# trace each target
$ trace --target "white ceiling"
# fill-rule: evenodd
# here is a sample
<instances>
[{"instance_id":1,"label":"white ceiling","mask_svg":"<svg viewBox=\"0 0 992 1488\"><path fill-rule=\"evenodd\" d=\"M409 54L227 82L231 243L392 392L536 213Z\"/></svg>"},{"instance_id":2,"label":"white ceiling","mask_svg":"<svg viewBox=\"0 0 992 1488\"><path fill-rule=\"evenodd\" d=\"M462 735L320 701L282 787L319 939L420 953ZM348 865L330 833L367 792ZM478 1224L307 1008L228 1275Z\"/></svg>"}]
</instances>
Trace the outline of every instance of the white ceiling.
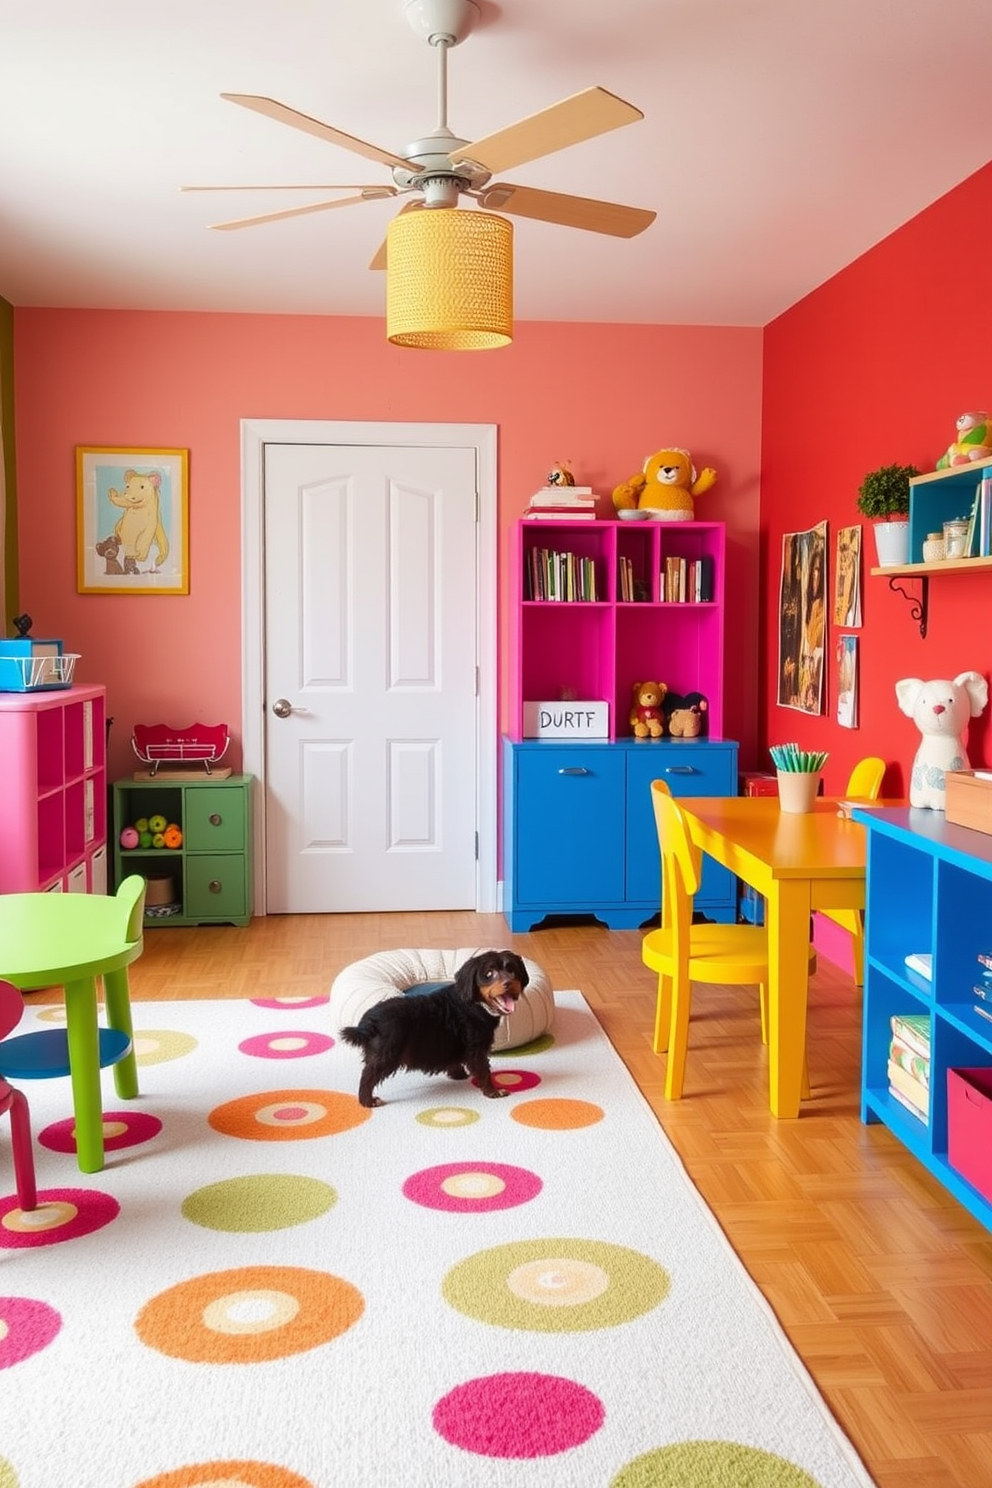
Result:
<instances>
[{"instance_id":1,"label":"white ceiling","mask_svg":"<svg viewBox=\"0 0 992 1488\"><path fill-rule=\"evenodd\" d=\"M644 120L504 173L518 184L652 208L659 216L642 236L626 240L515 218L515 311L517 319L762 325L992 158L992 121L987 74L992 48L992 0L499 0L480 0L481 24L449 57L448 123L461 138L479 138L596 83L642 108ZM0 294L17 306L178 309L378 316L384 312L385 278L367 268L399 203L386 200L225 233L207 230L210 223L328 199L327 192L180 194L180 184L391 183L388 168L220 99L221 91L264 94L397 154L437 123L437 54L411 29L399 0L0 0Z\"/></svg>"}]
</instances>

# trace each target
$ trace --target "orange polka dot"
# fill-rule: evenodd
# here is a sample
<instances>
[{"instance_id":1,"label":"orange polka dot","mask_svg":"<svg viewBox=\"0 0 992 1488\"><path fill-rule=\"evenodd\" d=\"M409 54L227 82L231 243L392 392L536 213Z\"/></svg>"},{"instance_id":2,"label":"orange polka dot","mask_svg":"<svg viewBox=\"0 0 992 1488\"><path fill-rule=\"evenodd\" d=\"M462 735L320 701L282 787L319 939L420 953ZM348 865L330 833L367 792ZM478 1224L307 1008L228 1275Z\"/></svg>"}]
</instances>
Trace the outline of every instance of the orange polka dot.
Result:
<instances>
[{"instance_id":1,"label":"orange polka dot","mask_svg":"<svg viewBox=\"0 0 992 1488\"><path fill-rule=\"evenodd\" d=\"M304 1089L287 1089L254 1094L227 1102L213 1109L208 1116L210 1126L225 1135L256 1141L280 1141L303 1140L331 1135L353 1129L371 1118L371 1111L360 1106L355 1096L336 1091Z\"/></svg>"},{"instance_id":2,"label":"orange polka dot","mask_svg":"<svg viewBox=\"0 0 992 1488\"><path fill-rule=\"evenodd\" d=\"M185 1467L143 1480L134 1488L315 1488L312 1482L289 1470L272 1464L253 1461L224 1460L207 1462Z\"/></svg>"},{"instance_id":3,"label":"orange polka dot","mask_svg":"<svg viewBox=\"0 0 992 1488\"><path fill-rule=\"evenodd\" d=\"M192 1362L221 1363L256 1363L291 1356L320 1346L348 1330L364 1312L364 1298L353 1285L331 1274L293 1267L255 1266L202 1275L169 1288L148 1302L139 1312L134 1328L144 1344L166 1355Z\"/></svg>"},{"instance_id":4,"label":"orange polka dot","mask_svg":"<svg viewBox=\"0 0 992 1488\"><path fill-rule=\"evenodd\" d=\"M546 1130L575 1130L595 1124L603 1119L604 1113L601 1107L592 1103L577 1100L556 1098L533 1099L517 1105L509 1112L512 1119L526 1126Z\"/></svg>"}]
</instances>

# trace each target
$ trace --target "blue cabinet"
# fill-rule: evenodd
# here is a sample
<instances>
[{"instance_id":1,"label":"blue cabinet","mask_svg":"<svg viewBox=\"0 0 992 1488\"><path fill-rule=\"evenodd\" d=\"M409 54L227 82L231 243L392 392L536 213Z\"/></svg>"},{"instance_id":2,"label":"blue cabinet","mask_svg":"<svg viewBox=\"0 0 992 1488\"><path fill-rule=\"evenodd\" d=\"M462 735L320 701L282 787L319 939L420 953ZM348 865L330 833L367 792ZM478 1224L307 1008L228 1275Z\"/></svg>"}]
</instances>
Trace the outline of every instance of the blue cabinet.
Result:
<instances>
[{"instance_id":1,"label":"blue cabinet","mask_svg":"<svg viewBox=\"0 0 992 1488\"><path fill-rule=\"evenodd\" d=\"M666 778L676 797L737 795L737 744L731 741L678 740L581 743L503 740L503 846L504 914L512 931L528 931L548 915L592 914L613 929L637 929L658 912L660 905L660 865L649 786L653 778ZM736 879L723 867L706 858L697 909L715 921L732 922L736 917Z\"/></svg>"},{"instance_id":2,"label":"blue cabinet","mask_svg":"<svg viewBox=\"0 0 992 1488\"><path fill-rule=\"evenodd\" d=\"M948 1069L992 1067L992 1023L974 1010L979 999L972 991L983 968L977 956L992 954L992 836L947 823L943 812L906 807L854 811L855 819L864 823L868 833L861 1115L864 1123L882 1122L955 1197L986 1226L992 1229L992 1198L978 1190L948 1162ZM930 1026L929 1094L925 1121L911 1112L890 1092L888 1070L893 1016L927 1015ZM930 979L907 968L906 957L917 952L930 957Z\"/></svg>"}]
</instances>

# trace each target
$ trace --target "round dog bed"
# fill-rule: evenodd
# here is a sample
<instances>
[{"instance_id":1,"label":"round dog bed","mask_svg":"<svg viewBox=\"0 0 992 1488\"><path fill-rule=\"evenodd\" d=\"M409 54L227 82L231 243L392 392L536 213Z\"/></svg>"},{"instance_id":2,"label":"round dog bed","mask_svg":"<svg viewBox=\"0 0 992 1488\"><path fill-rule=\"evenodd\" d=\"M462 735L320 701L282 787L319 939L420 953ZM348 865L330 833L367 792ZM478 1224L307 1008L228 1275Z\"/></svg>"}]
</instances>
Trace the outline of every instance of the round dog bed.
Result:
<instances>
[{"instance_id":1,"label":"round dog bed","mask_svg":"<svg viewBox=\"0 0 992 1488\"><path fill-rule=\"evenodd\" d=\"M334 1030L356 1024L367 1010L381 1001L427 984L451 982L464 962L489 947L450 950L400 949L380 952L350 964L339 973L332 984L329 1004ZM539 965L524 957L529 980L513 1014L500 1020L493 1045L495 1051L519 1047L547 1032L552 1026L554 1010L553 993L549 977Z\"/></svg>"}]
</instances>

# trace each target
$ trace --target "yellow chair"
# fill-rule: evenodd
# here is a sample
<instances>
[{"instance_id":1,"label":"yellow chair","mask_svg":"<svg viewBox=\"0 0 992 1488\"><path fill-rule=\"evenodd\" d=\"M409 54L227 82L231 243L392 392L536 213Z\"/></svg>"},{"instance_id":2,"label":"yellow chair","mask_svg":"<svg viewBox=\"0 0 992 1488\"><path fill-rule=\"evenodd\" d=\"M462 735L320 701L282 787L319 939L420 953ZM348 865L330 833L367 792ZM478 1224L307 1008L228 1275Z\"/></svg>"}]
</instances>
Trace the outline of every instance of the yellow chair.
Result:
<instances>
[{"instance_id":1,"label":"yellow chair","mask_svg":"<svg viewBox=\"0 0 992 1488\"><path fill-rule=\"evenodd\" d=\"M885 761L877 757L866 757L856 764L848 780L845 798L873 801L879 796L886 767ZM850 909L818 910L825 918L834 922L852 935L852 943L854 967L854 982L860 987L863 982L864 945L864 916L862 910Z\"/></svg>"},{"instance_id":2,"label":"yellow chair","mask_svg":"<svg viewBox=\"0 0 992 1488\"><path fill-rule=\"evenodd\" d=\"M680 1099L683 1092L693 981L721 985L755 985L759 987L762 1039L767 1042L768 943L765 928L750 925L692 924L693 900L701 879L701 852L691 841L682 812L664 781L651 782L652 800L661 855L662 887L661 928L647 932L642 943L642 961L659 976L653 1046L655 1053L668 1053L665 1083L666 1100ZM808 1076L804 1060L803 1095L809 1095Z\"/></svg>"}]
</instances>

